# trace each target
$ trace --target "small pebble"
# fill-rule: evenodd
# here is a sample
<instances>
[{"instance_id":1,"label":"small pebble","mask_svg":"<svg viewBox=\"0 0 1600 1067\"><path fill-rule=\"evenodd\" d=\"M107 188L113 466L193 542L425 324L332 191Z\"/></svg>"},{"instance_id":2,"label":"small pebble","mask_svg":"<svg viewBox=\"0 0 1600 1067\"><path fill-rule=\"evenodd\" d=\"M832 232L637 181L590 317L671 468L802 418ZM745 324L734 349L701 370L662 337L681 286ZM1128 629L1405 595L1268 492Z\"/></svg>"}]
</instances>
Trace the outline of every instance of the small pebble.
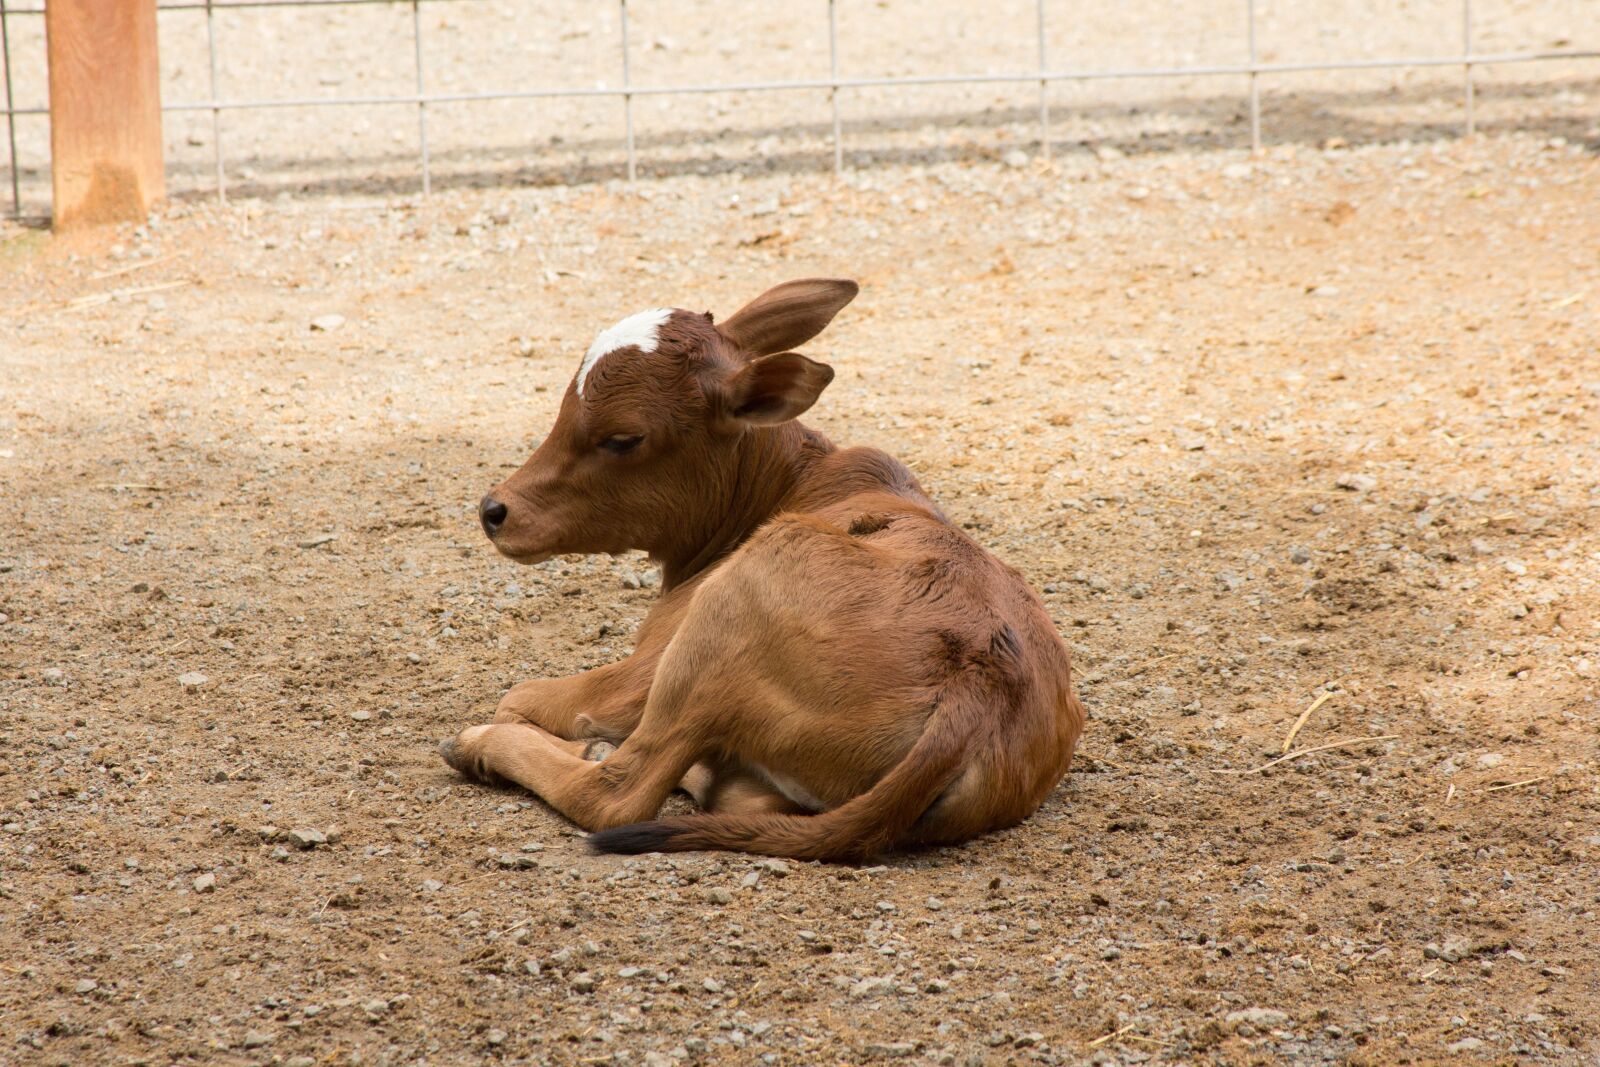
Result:
<instances>
[{"instance_id":1,"label":"small pebble","mask_svg":"<svg viewBox=\"0 0 1600 1067\"><path fill-rule=\"evenodd\" d=\"M1335 482L1335 487L1362 493L1369 492L1375 489L1378 483L1376 478L1370 475L1361 473L1348 473L1339 476Z\"/></svg>"},{"instance_id":2,"label":"small pebble","mask_svg":"<svg viewBox=\"0 0 1600 1067\"><path fill-rule=\"evenodd\" d=\"M916 1045L910 1042L892 1042L888 1043L877 1042L867 1044L864 1048L865 1053L870 1057L893 1058L906 1058L914 1055L916 1051Z\"/></svg>"},{"instance_id":3,"label":"small pebble","mask_svg":"<svg viewBox=\"0 0 1600 1067\"><path fill-rule=\"evenodd\" d=\"M1289 1021L1289 1016L1283 1011L1258 1007L1251 1007L1228 1013L1224 1016L1224 1022L1230 1026L1240 1028L1248 1026L1258 1030L1281 1027Z\"/></svg>"},{"instance_id":4,"label":"small pebble","mask_svg":"<svg viewBox=\"0 0 1600 1067\"><path fill-rule=\"evenodd\" d=\"M309 850L328 842L328 837L323 831L312 828L296 828L289 831L287 837L290 842L300 849Z\"/></svg>"}]
</instances>

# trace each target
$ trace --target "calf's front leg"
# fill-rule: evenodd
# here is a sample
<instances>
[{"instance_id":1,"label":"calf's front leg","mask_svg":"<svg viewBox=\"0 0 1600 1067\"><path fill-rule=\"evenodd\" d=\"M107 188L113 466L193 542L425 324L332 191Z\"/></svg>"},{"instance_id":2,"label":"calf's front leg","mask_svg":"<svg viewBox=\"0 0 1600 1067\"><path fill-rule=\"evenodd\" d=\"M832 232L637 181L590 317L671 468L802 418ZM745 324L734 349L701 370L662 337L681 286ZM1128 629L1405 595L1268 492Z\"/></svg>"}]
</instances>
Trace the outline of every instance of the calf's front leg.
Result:
<instances>
[{"instance_id":1,"label":"calf's front leg","mask_svg":"<svg viewBox=\"0 0 1600 1067\"><path fill-rule=\"evenodd\" d=\"M603 763L585 759L588 743L561 739L537 727L521 723L503 722L469 728L440 747L444 760L464 775L490 781L509 780L533 792L583 829L593 831L645 820L654 815L698 757L682 735L647 729L634 732Z\"/></svg>"},{"instance_id":2,"label":"calf's front leg","mask_svg":"<svg viewBox=\"0 0 1600 1067\"><path fill-rule=\"evenodd\" d=\"M618 743L635 729L643 712L658 655L638 652L626 659L573 676L551 679L534 679L514 685L498 702L493 723L534 725L564 740L604 739Z\"/></svg>"},{"instance_id":3,"label":"calf's front leg","mask_svg":"<svg viewBox=\"0 0 1600 1067\"><path fill-rule=\"evenodd\" d=\"M529 680L513 687L499 702L494 719L495 723L524 723L540 727L559 738L570 740L597 739L620 742L638 727L659 661L678 628L701 578L697 577L667 592L655 603L640 628L634 652L626 659L566 678Z\"/></svg>"}]
</instances>

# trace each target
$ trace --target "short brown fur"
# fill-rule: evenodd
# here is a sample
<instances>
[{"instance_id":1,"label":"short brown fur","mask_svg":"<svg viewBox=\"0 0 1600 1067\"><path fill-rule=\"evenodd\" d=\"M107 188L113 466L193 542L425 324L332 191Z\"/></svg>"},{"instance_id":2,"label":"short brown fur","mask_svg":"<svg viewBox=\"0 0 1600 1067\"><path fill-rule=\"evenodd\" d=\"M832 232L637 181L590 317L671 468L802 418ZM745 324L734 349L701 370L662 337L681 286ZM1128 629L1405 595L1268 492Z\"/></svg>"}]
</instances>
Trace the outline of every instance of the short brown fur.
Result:
<instances>
[{"instance_id":1,"label":"short brown fur","mask_svg":"<svg viewBox=\"0 0 1600 1067\"><path fill-rule=\"evenodd\" d=\"M560 553L647 550L663 567L664 592L640 628L634 654L621 661L568 678L522 682L506 693L491 724L469 728L442 747L446 761L471 777L520 783L586 829L597 850L620 852L728 849L809 859L854 860L909 846L951 843L1016 823L1034 811L1065 774L1086 717L1071 688L1068 653L1041 602L1017 572L992 557L943 515L903 464L875 448L840 448L796 421L832 379L831 369L788 350L813 338L856 293L855 283L812 278L775 287L719 326L707 315L675 310L658 331L655 351L626 347L601 357L580 392L569 386L554 428L529 461L483 501L484 524L501 553L530 564ZM672 789L682 786L708 813L648 823ZM591 758L596 740L620 745L603 762Z\"/></svg>"}]
</instances>

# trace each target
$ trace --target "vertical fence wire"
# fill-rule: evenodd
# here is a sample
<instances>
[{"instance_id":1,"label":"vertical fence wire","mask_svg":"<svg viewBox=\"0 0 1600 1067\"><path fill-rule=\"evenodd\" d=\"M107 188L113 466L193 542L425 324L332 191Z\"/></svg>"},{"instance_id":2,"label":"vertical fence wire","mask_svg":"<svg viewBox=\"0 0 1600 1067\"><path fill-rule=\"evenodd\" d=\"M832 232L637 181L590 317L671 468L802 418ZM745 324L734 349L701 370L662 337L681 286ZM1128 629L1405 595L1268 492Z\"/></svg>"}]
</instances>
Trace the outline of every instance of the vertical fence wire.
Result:
<instances>
[{"instance_id":1,"label":"vertical fence wire","mask_svg":"<svg viewBox=\"0 0 1600 1067\"><path fill-rule=\"evenodd\" d=\"M833 166L835 177L842 175L842 133L838 91L839 69L837 39L837 0L828 0L830 78L831 84L829 94L832 117L832 130Z\"/></svg>"},{"instance_id":2,"label":"vertical fence wire","mask_svg":"<svg viewBox=\"0 0 1600 1067\"><path fill-rule=\"evenodd\" d=\"M1252 152L1259 152L1261 147L1260 106L1257 65L1258 59L1256 6L1255 0L1247 0L1248 43L1250 72L1249 77L1249 97L1251 148Z\"/></svg>"},{"instance_id":3,"label":"vertical fence wire","mask_svg":"<svg viewBox=\"0 0 1600 1067\"><path fill-rule=\"evenodd\" d=\"M1035 0L1038 69L1040 74L1039 87L1040 158L1045 161L1050 160L1050 123L1048 93L1049 89L1044 0Z\"/></svg>"},{"instance_id":4,"label":"vertical fence wire","mask_svg":"<svg viewBox=\"0 0 1600 1067\"><path fill-rule=\"evenodd\" d=\"M12 216L21 218L19 170L15 128L15 106L14 102L12 72L6 0L0 0L0 61L4 62L5 74L4 80L9 147L9 157L12 200Z\"/></svg>"},{"instance_id":5,"label":"vertical fence wire","mask_svg":"<svg viewBox=\"0 0 1600 1067\"><path fill-rule=\"evenodd\" d=\"M213 148L216 190L219 203L226 203L226 183L222 141L220 108L213 106L211 110L212 120ZM210 96L214 106L218 100L218 59L216 43L213 5L212 0L205 0L206 25L209 62Z\"/></svg>"},{"instance_id":6,"label":"vertical fence wire","mask_svg":"<svg viewBox=\"0 0 1600 1067\"><path fill-rule=\"evenodd\" d=\"M1472 52L1472 17L1471 0L1462 0L1462 54L1467 60L1463 66L1465 119L1465 134L1470 137L1475 133L1475 93L1473 65L1470 59Z\"/></svg>"},{"instance_id":7,"label":"vertical fence wire","mask_svg":"<svg viewBox=\"0 0 1600 1067\"><path fill-rule=\"evenodd\" d=\"M227 190L221 114L223 110L357 104L414 104L417 108L423 194L431 193L431 167L427 115L431 103L575 96L622 96L626 126L627 179L631 185L638 177L633 108L634 96L688 93L700 94L828 88L830 104L835 175L843 172L842 122L839 98L840 90L873 86L1002 82L1037 83L1039 92L1040 157L1048 161L1051 151L1050 84L1056 81L1247 74L1251 151L1262 148L1260 76L1292 71L1460 66L1463 82L1465 136L1476 134L1475 70L1477 66L1600 56L1598 50L1536 51L1475 53L1472 0L1461 0L1459 16L1461 50L1458 56L1396 57L1390 59L1261 64L1257 0L1246 0L1248 63L1193 67L1063 71L1050 69L1045 0L1035 0L1037 70L998 75L844 79L840 73L837 0L828 0L829 79L674 86L634 86L631 75L629 0L618 0L622 73L622 88L523 91L427 95L419 0L399 0L412 6L416 90L413 96L229 101L221 98L215 10L233 6L278 8L385 2L393 0L282 0L266 4L260 0L234 4L223 0L180 0L160 6L160 10L201 10L205 12L211 88L209 100L166 105L165 111L211 111L218 201L226 202ZM8 0L0 0L0 59L4 66L5 109L13 216L21 217L20 166L17 150L16 118L20 114L47 114L49 109L16 107L9 30L11 17L44 15L44 6L17 7Z\"/></svg>"},{"instance_id":8,"label":"vertical fence wire","mask_svg":"<svg viewBox=\"0 0 1600 1067\"><path fill-rule=\"evenodd\" d=\"M431 194L431 167L428 138L427 119L427 104L422 98L425 94L422 29L419 0L411 0L414 49L415 86L418 97L418 123L419 151L422 174L422 192L425 197Z\"/></svg>"},{"instance_id":9,"label":"vertical fence wire","mask_svg":"<svg viewBox=\"0 0 1600 1067\"><path fill-rule=\"evenodd\" d=\"M619 0L621 53L622 59L623 93L626 132L627 180L631 184L636 180L636 161L633 114L633 100L631 90L631 74L629 40L628 7L627 0Z\"/></svg>"}]
</instances>

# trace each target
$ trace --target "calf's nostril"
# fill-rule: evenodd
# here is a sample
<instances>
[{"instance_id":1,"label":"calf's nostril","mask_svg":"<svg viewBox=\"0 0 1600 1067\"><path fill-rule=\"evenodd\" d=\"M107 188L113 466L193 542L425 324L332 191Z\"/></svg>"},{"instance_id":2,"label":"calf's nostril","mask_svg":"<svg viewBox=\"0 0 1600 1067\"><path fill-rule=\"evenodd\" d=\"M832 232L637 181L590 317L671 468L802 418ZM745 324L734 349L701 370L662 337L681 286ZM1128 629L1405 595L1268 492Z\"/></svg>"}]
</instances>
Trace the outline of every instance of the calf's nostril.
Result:
<instances>
[{"instance_id":1,"label":"calf's nostril","mask_svg":"<svg viewBox=\"0 0 1600 1067\"><path fill-rule=\"evenodd\" d=\"M486 496L481 500L479 510L481 523L486 533L492 537L503 524L507 516L507 509L505 505L491 496Z\"/></svg>"}]
</instances>

